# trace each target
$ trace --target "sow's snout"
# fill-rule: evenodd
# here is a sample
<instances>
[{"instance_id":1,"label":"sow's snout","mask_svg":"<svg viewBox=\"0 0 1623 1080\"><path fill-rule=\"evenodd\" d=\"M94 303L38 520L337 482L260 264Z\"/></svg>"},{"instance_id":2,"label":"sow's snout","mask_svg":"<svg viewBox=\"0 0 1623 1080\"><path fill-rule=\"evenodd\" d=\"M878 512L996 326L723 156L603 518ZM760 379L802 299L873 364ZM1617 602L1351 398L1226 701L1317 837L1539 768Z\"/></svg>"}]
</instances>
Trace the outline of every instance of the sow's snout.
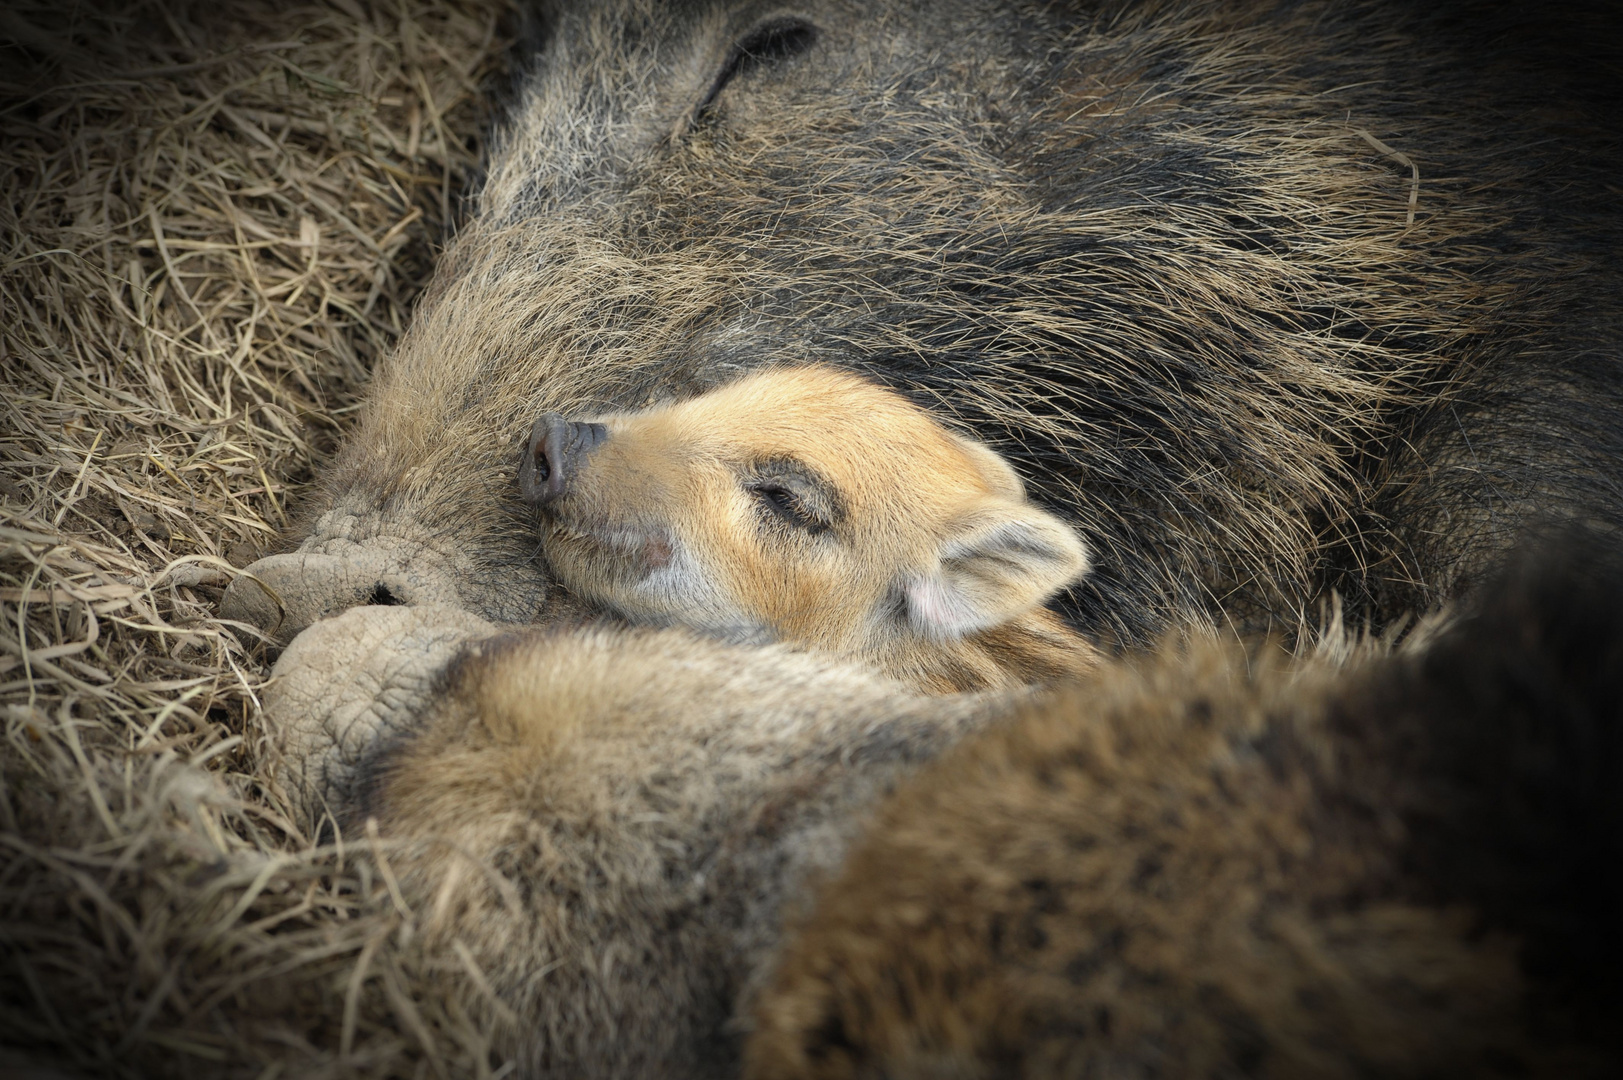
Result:
<instances>
[{"instance_id":1,"label":"sow's snout","mask_svg":"<svg viewBox=\"0 0 1623 1080\"><path fill-rule=\"evenodd\" d=\"M274 646L285 646L306 628L356 607L399 606L443 606L463 609L492 622L527 623L535 621L546 607L550 577L535 565L530 537L503 559L492 558L489 548L469 541L467 525L408 507L385 517L365 505L358 511L342 505L322 516L299 551L269 556L252 564L227 588L220 605L221 618L255 629ZM534 423L517 476L524 500L543 507L562 497L590 454L609 437L604 424L572 422L550 412ZM492 579L491 565L502 566L503 576Z\"/></svg>"},{"instance_id":2,"label":"sow's snout","mask_svg":"<svg viewBox=\"0 0 1623 1080\"><path fill-rule=\"evenodd\" d=\"M256 628L277 645L286 645L305 628L355 607L441 605L470 607L458 588L455 570L431 558L420 546L379 544L348 546L342 555L303 551L269 556L254 563L227 587L220 606L220 617Z\"/></svg>"},{"instance_id":3,"label":"sow's snout","mask_svg":"<svg viewBox=\"0 0 1623 1080\"><path fill-rule=\"evenodd\" d=\"M606 440L608 433L604 424L569 421L557 413L547 413L535 422L519 471L520 490L524 500L541 507L561 497L589 454Z\"/></svg>"}]
</instances>

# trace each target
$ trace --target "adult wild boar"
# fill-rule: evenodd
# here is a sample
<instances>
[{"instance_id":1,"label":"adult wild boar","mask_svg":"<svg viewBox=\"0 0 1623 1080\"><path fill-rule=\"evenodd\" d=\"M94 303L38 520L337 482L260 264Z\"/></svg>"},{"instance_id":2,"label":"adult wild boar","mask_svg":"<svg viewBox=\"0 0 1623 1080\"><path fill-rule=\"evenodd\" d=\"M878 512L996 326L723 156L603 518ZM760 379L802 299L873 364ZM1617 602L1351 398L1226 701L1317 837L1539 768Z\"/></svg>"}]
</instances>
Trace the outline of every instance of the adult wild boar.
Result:
<instances>
[{"instance_id":1,"label":"adult wild boar","mask_svg":"<svg viewBox=\"0 0 1623 1080\"><path fill-rule=\"evenodd\" d=\"M1473 8L1425 14L1405 3L879 3L608 2L542 5L531 58L468 224L446 255L407 340L377 373L369 404L311 507L298 551L256 565L284 611L245 584L229 608L288 637L318 617L363 603L449 603L507 623L541 617L549 579L512 474L525 431L542 412L588 413L706 389L762 362L821 361L866 372L965 426L1016 465L1035 500L1067 515L1095 558L1064 607L1082 631L1141 641L1176 619L1289 627L1331 588L1375 623L1450 595L1530 517L1619 517L1623 425L1618 424L1620 312L1615 142L1593 124L1585 77L1608 78L1593 56L1543 62L1567 39Z\"/></svg>"},{"instance_id":2,"label":"adult wild boar","mask_svg":"<svg viewBox=\"0 0 1623 1080\"><path fill-rule=\"evenodd\" d=\"M753 651L685 638L495 637L496 624L544 621L551 582L514 475L527 431L544 412L587 416L700 394L760 365L819 363L868 375L965 429L1014 464L1033 500L1067 517L1093 558L1063 609L1082 632L1133 644L1179 622L1288 628L1332 589L1377 625L1465 590L1525 524L1552 516L1614 525L1623 515L1619 284L1616 145L1600 125L1607 68L1561 48L1617 38L1514 25L1494 10L1321 2L739 4L614 0L542 9L532 56L474 209L309 511L297 551L262 560L226 593L225 610L292 644L267 705L290 769L349 827L375 812L385 833L425 845L402 879L415 908L470 928L479 958L527 1025L514 1050L530 1075L708 1075L738 1053L729 1011L765 976L786 894L837 863L861 813L897 773L986 719L986 702L922 705L861 675L775 649ZM661 665L681 674L676 694L647 673ZM472 853L488 881L442 852Z\"/></svg>"}]
</instances>

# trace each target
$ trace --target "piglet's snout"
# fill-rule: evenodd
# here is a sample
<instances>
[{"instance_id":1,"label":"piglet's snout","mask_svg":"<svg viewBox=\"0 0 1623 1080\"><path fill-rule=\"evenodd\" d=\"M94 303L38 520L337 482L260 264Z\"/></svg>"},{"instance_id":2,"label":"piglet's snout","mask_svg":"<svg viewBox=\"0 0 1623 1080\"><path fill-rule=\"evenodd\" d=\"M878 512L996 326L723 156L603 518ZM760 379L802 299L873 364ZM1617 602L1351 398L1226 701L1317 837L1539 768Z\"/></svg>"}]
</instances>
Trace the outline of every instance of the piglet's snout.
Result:
<instances>
[{"instance_id":1,"label":"piglet's snout","mask_svg":"<svg viewBox=\"0 0 1623 1080\"><path fill-rule=\"evenodd\" d=\"M520 465L519 482L523 499L536 505L545 506L562 496L590 453L606 440L608 432L604 424L572 422L555 413L546 413L533 426L526 453Z\"/></svg>"}]
</instances>

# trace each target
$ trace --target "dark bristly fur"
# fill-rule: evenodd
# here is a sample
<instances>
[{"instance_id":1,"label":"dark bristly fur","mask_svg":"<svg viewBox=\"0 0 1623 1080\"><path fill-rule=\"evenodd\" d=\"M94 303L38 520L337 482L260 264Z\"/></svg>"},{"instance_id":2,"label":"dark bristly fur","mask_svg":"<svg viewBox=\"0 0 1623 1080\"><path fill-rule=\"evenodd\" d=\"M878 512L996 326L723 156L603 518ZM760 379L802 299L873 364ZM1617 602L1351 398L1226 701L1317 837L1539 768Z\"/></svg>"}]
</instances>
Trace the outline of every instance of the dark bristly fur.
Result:
<instances>
[{"instance_id":1,"label":"dark bristly fur","mask_svg":"<svg viewBox=\"0 0 1623 1080\"><path fill-rule=\"evenodd\" d=\"M1361 671L1292 670L1207 647L1119 669L960 747L910 782L878 815L792 943L758 1009L749 1073L754 1077L1229 1076L1604 1076L1623 1065L1617 1026L1623 890L1623 561L1592 540L1570 541L1517 564L1486 590L1484 604L1420 654L1371 660Z\"/></svg>"},{"instance_id":2,"label":"dark bristly fur","mask_svg":"<svg viewBox=\"0 0 1623 1080\"><path fill-rule=\"evenodd\" d=\"M801 6L610 0L544 5L536 48L475 206L308 510L298 552L259 561L227 590L221 611L291 638L269 715L296 774L381 726L407 733L370 759L383 838L419 852L398 862L409 910L484 913L425 927L425 940L451 926L522 1020L508 1048L533 1075L701 1074L730 1066L737 1046L720 1018L758 984L799 869L833 867L890 772L850 753L866 726L906 716L932 751L948 742L929 707L867 689L846 709L828 672L775 680L809 659L660 635L537 636L428 700L367 699L377 672L423 676L433 619L545 622L550 587L511 468L530 421L688 398L765 365L822 363L872 376L982 439L1016 466L1035 500L1070 520L1096 559L1067 608L1082 632L1135 646L1192 623L1199 644L1121 665L955 754L881 813L784 959L751 1054L757 1076L841 1073L884 1059L894 1075L1048 1073L1076 1061L1082 1075L1332 1075L1582 1069L1606 997L1608 885L1590 892L1580 852L1613 850L1595 828L1617 816L1599 793L1618 773L1600 693L1610 670L1565 638L1564 593L1519 587L1420 660L1370 661L1364 676L1236 659L1197 628L1298 631L1305 611L1337 589L1353 622L1380 628L1470 591L1529 521L1579 519L1614 537L1623 518L1623 289L1613 16L1596 7L1582 33L1491 4L1424 5L1396 0L862 3L816 0ZM444 852L446 835L480 867L505 869L522 906ZM800 789L773 756L850 768ZM587 823L585 847L558 846L561 805ZM750 831L763 804L789 832ZM1573 596L1578 627L1602 600Z\"/></svg>"},{"instance_id":3,"label":"dark bristly fur","mask_svg":"<svg viewBox=\"0 0 1623 1080\"><path fill-rule=\"evenodd\" d=\"M1487 5L1304 2L847 5L830 0L795 9L810 30L731 69L732 48L778 10L624 1L547 7L544 37L493 156L476 215L448 254L405 344L379 371L369 407L311 512L303 548L396 582L407 602L457 600L489 618L527 622L543 609L546 583L511 476L512 451L536 415L622 408L715 385L764 362L821 360L867 372L969 427L1017 466L1037 500L1068 515L1098 558L1067 604L1080 629L1138 643L1185 619L1293 631L1331 587L1376 625L1450 596L1531 517L1571 515L1616 524L1623 504L1623 425L1619 425L1620 173L1603 27L1565 40L1588 51L1556 62L1542 43L1554 33ZM342 566L262 566L293 608L316 614L353 602Z\"/></svg>"},{"instance_id":4,"label":"dark bristly fur","mask_svg":"<svg viewBox=\"0 0 1623 1080\"><path fill-rule=\"evenodd\" d=\"M1564 1023L1623 1048L1616 1021L1623 1004L1623 809L1623 560L1611 543L1578 534L1530 548L1485 590L1481 607L1423 655L1378 669L1363 687L1333 702L1326 726L1345 756L1344 768L1362 787L1348 809L1400 819L1407 837L1398 871L1428 903L1470 905L1490 924L1522 937L1524 966L1541 984L1548 1023Z\"/></svg>"}]
</instances>

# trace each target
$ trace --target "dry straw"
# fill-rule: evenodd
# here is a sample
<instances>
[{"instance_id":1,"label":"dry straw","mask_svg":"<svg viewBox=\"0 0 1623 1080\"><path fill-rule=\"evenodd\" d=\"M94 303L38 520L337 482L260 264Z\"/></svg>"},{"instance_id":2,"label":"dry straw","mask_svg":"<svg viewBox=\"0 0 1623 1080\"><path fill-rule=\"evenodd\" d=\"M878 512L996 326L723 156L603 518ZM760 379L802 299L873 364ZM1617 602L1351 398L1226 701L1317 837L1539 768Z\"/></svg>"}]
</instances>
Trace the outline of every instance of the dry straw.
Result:
<instances>
[{"instance_id":1,"label":"dry straw","mask_svg":"<svg viewBox=\"0 0 1623 1080\"><path fill-rule=\"evenodd\" d=\"M275 544L306 481L342 432L372 365L397 337L476 163L492 84L499 86L513 20L506 0L339 0L301 7L259 0L96 3L10 2L0 9L0 372L0 950L0 1051L91 1076L408 1077L499 1075L477 971L413 952L411 913L392 893L375 836L322 847L295 827L285 794L259 762L262 659L214 619L220 588L243 563Z\"/></svg>"}]
</instances>

